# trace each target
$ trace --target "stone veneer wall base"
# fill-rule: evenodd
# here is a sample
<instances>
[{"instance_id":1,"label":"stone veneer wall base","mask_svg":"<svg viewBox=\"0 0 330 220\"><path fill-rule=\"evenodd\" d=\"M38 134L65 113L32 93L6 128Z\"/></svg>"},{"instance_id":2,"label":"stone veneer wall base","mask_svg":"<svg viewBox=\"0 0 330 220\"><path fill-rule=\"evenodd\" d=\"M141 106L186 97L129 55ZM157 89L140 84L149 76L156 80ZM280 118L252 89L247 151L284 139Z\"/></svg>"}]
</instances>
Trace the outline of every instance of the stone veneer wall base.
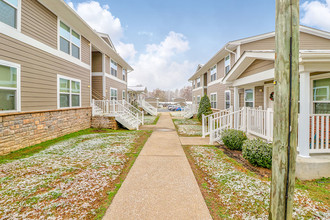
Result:
<instances>
[{"instance_id":1,"label":"stone veneer wall base","mask_svg":"<svg viewBox=\"0 0 330 220\"><path fill-rule=\"evenodd\" d=\"M116 117L99 116L93 116L92 119L92 123L91 127L93 128L104 129L110 129L117 130L118 128L118 124L115 118Z\"/></svg>"},{"instance_id":2,"label":"stone veneer wall base","mask_svg":"<svg viewBox=\"0 0 330 220\"><path fill-rule=\"evenodd\" d=\"M92 110L90 107L85 108L64 109L46 111L30 112L23 112L0 114L0 155L8 154L8 153L49 140L82 130L87 129L91 127Z\"/></svg>"}]
</instances>

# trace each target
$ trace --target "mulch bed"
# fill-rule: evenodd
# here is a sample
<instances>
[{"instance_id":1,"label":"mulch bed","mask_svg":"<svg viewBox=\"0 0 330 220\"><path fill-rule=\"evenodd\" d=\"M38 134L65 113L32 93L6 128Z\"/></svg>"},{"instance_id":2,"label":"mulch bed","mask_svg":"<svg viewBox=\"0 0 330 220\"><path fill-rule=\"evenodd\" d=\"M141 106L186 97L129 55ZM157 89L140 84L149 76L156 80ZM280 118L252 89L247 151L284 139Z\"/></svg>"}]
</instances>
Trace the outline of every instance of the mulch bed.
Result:
<instances>
[{"instance_id":1,"label":"mulch bed","mask_svg":"<svg viewBox=\"0 0 330 220\"><path fill-rule=\"evenodd\" d=\"M249 170L253 172L262 177L270 178L271 176L271 170L266 168L258 167L254 166L245 159L244 159L242 155L242 151L231 150L226 147L227 146L221 145L217 145L216 147L223 151L225 154L231 158L232 158Z\"/></svg>"}]
</instances>

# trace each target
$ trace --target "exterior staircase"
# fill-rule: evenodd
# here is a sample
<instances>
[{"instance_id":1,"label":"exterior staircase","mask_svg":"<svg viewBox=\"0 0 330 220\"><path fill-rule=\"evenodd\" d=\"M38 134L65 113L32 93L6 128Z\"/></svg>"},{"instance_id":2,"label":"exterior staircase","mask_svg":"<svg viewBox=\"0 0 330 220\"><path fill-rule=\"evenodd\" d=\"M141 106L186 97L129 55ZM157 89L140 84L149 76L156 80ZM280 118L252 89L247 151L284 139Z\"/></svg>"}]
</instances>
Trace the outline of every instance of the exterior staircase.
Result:
<instances>
[{"instance_id":1,"label":"exterior staircase","mask_svg":"<svg viewBox=\"0 0 330 220\"><path fill-rule=\"evenodd\" d=\"M115 117L116 121L123 125L125 127L130 130L138 130L140 125L142 125L144 120L144 114L133 106L128 103L124 100L120 101L114 100L93 100L92 106L93 110L93 116L100 116Z\"/></svg>"},{"instance_id":2,"label":"exterior staircase","mask_svg":"<svg viewBox=\"0 0 330 220\"><path fill-rule=\"evenodd\" d=\"M153 116L157 116L158 115L158 111L157 108L156 108L147 102L143 99L137 101L140 107L142 108L148 113Z\"/></svg>"}]
</instances>

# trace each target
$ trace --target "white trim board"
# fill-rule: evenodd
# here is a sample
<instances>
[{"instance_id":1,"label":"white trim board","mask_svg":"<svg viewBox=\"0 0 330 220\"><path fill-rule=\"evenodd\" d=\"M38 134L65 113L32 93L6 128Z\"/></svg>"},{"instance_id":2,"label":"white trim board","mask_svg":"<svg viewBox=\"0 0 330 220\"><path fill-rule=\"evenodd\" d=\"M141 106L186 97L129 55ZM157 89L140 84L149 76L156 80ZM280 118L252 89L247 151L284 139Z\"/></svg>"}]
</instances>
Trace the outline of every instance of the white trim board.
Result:
<instances>
[{"instance_id":1,"label":"white trim board","mask_svg":"<svg viewBox=\"0 0 330 220\"><path fill-rule=\"evenodd\" d=\"M7 25L1 22L0 23L0 33L19 41L20 41L34 47L50 54L66 60L89 70L91 69L91 66L68 54L59 50L53 48L30 37Z\"/></svg>"},{"instance_id":2,"label":"white trim board","mask_svg":"<svg viewBox=\"0 0 330 220\"><path fill-rule=\"evenodd\" d=\"M191 91L193 92L203 89L203 87L199 87L194 89Z\"/></svg>"},{"instance_id":3,"label":"white trim board","mask_svg":"<svg viewBox=\"0 0 330 220\"><path fill-rule=\"evenodd\" d=\"M235 80L232 85L235 86L240 86L245 85L262 81L270 80L274 79L274 69L270 69L270 70L265 71L249 76Z\"/></svg>"},{"instance_id":4,"label":"white trim board","mask_svg":"<svg viewBox=\"0 0 330 220\"><path fill-rule=\"evenodd\" d=\"M116 77L106 73L100 72L92 72L92 76L104 76L109 78L110 79L114 80L123 84L127 85L127 82L119 79L119 78Z\"/></svg>"}]
</instances>

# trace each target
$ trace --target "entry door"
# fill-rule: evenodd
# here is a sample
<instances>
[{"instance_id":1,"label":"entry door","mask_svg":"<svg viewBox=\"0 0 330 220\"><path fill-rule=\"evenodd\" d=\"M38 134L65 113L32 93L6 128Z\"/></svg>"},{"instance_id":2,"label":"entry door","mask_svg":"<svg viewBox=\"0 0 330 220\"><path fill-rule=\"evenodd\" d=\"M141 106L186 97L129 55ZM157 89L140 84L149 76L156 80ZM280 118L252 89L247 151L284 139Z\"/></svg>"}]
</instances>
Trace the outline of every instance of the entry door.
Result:
<instances>
[{"instance_id":1,"label":"entry door","mask_svg":"<svg viewBox=\"0 0 330 220\"><path fill-rule=\"evenodd\" d=\"M266 100L267 105L266 106L267 108L271 108L273 109L274 104L274 100L273 102L270 98L272 92L274 92L274 86L270 86L272 87L267 87L266 90L266 98L267 102Z\"/></svg>"}]
</instances>

